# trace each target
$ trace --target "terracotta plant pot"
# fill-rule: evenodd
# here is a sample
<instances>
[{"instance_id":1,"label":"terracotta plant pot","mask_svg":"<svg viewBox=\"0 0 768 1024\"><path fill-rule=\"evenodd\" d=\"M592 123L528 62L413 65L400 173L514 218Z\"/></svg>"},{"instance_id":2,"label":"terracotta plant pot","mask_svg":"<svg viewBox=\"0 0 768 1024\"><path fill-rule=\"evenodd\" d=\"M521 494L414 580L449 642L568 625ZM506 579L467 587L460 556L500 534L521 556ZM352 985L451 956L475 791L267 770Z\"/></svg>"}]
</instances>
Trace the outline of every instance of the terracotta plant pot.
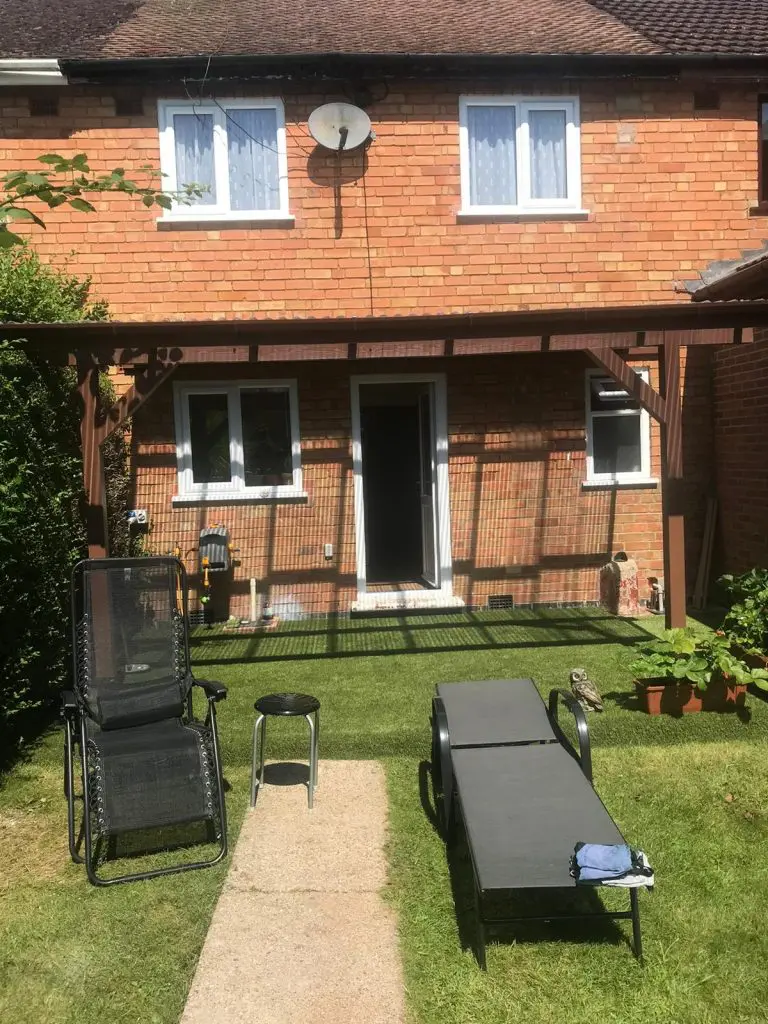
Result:
<instances>
[{"instance_id":1,"label":"terracotta plant pot","mask_svg":"<svg viewBox=\"0 0 768 1024\"><path fill-rule=\"evenodd\" d=\"M730 684L723 680L713 680L704 692L690 682L662 678L654 679L635 680L635 686L648 714L657 715L664 713L675 715L695 713L702 711L734 711L744 706L747 689L745 684Z\"/></svg>"}]
</instances>

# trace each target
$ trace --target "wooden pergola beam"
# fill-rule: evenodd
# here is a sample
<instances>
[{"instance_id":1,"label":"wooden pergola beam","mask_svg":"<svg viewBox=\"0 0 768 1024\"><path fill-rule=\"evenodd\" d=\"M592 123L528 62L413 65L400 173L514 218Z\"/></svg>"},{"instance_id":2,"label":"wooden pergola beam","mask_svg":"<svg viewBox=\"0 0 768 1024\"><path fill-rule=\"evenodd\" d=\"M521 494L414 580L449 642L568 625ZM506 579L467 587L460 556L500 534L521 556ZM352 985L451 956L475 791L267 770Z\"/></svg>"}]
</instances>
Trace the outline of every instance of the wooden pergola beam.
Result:
<instances>
[{"instance_id":1,"label":"wooden pergola beam","mask_svg":"<svg viewBox=\"0 0 768 1024\"><path fill-rule=\"evenodd\" d=\"M116 429L121 426L144 405L151 396L175 371L181 360L181 353L175 361L165 361L155 357L144 367L137 371L133 384L107 411L103 422L96 427L100 445Z\"/></svg>"},{"instance_id":2,"label":"wooden pergola beam","mask_svg":"<svg viewBox=\"0 0 768 1024\"><path fill-rule=\"evenodd\" d=\"M153 349L172 346L223 348L244 345L274 346L381 343L509 338L547 339L550 351L560 346L578 348L631 347L605 338L610 333L644 334L646 344L653 344L652 336L678 332L682 344L726 344L734 341L734 329L768 326L768 301L730 303L667 303L654 306L618 307L591 307L548 310L515 310L492 313L455 313L395 316L267 319L216 321L108 322L4 324L2 334L7 339L24 339L49 360L67 360L69 353L80 349L103 354L107 361L115 362L114 353L122 349L124 362L130 361L127 353L132 349L134 358Z\"/></svg>"},{"instance_id":3,"label":"wooden pergola beam","mask_svg":"<svg viewBox=\"0 0 768 1024\"><path fill-rule=\"evenodd\" d=\"M660 393L642 379L638 373L615 351L611 349L591 350L587 353L592 361L619 383L660 423L665 423L667 414L665 400Z\"/></svg>"}]
</instances>

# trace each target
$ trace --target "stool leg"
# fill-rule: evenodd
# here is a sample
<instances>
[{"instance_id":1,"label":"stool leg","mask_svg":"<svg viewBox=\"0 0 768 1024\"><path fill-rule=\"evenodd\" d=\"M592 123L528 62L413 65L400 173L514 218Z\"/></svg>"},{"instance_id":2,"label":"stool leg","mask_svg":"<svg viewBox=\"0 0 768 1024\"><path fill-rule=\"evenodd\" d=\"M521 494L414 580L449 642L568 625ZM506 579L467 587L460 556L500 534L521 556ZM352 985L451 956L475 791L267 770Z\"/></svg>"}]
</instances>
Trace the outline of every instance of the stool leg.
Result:
<instances>
[{"instance_id":1,"label":"stool leg","mask_svg":"<svg viewBox=\"0 0 768 1024\"><path fill-rule=\"evenodd\" d=\"M315 740L316 734L315 723L311 714L307 714L305 717L309 727L310 736L309 755L309 771L308 794L308 805L311 810L313 805L315 778L316 746Z\"/></svg>"},{"instance_id":2,"label":"stool leg","mask_svg":"<svg viewBox=\"0 0 768 1024\"><path fill-rule=\"evenodd\" d=\"M263 788L265 776L265 763L266 741L266 731L267 719L264 715L261 724L260 762L260 779L259 786Z\"/></svg>"},{"instance_id":3,"label":"stool leg","mask_svg":"<svg viewBox=\"0 0 768 1024\"><path fill-rule=\"evenodd\" d=\"M250 795L250 806L254 807L256 801L257 789L259 785L258 766L258 762L257 758L258 752L258 744L260 728L264 716L260 715L255 721L253 730L252 751L252 765Z\"/></svg>"},{"instance_id":4,"label":"stool leg","mask_svg":"<svg viewBox=\"0 0 768 1024\"><path fill-rule=\"evenodd\" d=\"M319 709L314 713L315 729L315 770L314 785L316 789L318 785L319 767L319 747L320 725L320 711Z\"/></svg>"}]
</instances>

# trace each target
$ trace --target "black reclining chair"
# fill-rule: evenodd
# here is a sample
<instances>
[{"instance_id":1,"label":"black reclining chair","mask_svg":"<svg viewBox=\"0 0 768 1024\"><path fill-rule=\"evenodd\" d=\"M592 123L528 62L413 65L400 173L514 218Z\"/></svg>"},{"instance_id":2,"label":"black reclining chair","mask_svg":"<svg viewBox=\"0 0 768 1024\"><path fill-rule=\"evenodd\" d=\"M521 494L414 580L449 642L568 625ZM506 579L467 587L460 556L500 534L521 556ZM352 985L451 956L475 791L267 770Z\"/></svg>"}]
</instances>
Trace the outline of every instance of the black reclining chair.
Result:
<instances>
[{"instance_id":1,"label":"black reclining chair","mask_svg":"<svg viewBox=\"0 0 768 1024\"><path fill-rule=\"evenodd\" d=\"M215 703L227 696L223 684L194 679L190 670L187 622L187 597L185 569L175 558L85 560L75 567L72 584L74 690L63 693L65 732L65 792L68 802L69 847L73 861L85 864L89 880L95 885L108 885L210 866L224 858L227 851L226 814L216 721ZM210 859L106 878L98 875L98 864L106 844L120 835L195 823L208 822L209 841L215 837L219 851ZM77 831L74 750L79 747L82 784L82 821ZM201 686L207 700L207 713L203 722L194 718L192 687ZM78 850L84 839L84 857Z\"/></svg>"},{"instance_id":2,"label":"black reclining chair","mask_svg":"<svg viewBox=\"0 0 768 1024\"><path fill-rule=\"evenodd\" d=\"M473 870L479 964L485 969L485 929L529 921L600 917L632 919L634 954L643 961L637 889L630 889L630 910L581 913L548 913L537 916L486 918L483 910L487 897L537 891L573 890L577 883L569 874L569 862L577 843L623 844L625 840L593 787L590 743L586 716L571 692L553 689L546 706L531 678L439 684L432 708L432 771L436 807L447 842L451 839L458 800ZM563 702L575 717L579 748L577 754L558 725L558 703Z\"/></svg>"}]
</instances>

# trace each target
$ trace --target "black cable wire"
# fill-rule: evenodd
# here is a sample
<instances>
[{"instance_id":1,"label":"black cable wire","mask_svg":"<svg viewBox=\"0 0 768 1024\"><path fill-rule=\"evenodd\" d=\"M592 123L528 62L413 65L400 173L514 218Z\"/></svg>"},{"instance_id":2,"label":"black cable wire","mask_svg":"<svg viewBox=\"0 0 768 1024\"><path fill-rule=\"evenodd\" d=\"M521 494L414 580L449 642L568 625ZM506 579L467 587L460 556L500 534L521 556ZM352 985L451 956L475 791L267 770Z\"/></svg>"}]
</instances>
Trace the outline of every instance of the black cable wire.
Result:
<instances>
[{"instance_id":1,"label":"black cable wire","mask_svg":"<svg viewBox=\"0 0 768 1024\"><path fill-rule=\"evenodd\" d=\"M367 173L366 163L367 153L371 143L370 138L362 151L362 173L361 177L362 183L364 206L364 225L365 239L368 273L368 283L370 314L374 316L374 299L372 259L369 229L369 216L366 177Z\"/></svg>"}]
</instances>

